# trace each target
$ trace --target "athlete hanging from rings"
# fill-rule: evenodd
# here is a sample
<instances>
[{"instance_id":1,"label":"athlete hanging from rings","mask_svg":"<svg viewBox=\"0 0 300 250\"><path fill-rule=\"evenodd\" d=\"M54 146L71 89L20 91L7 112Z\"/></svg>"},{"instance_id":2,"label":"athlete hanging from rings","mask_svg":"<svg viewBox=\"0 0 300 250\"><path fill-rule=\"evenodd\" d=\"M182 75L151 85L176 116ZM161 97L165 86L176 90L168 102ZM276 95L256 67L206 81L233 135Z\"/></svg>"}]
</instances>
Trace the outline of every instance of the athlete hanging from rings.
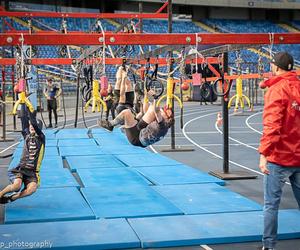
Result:
<instances>
[{"instance_id":1,"label":"athlete hanging from rings","mask_svg":"<svg viewBox=\"0 0 300 250\"><path fill-rule=\"evenodd\" d=\"M123 128L128 139L130 143L136 146L142 147L146 147L155 143L163 138L167 134L168 130L174 122L172 110L166 107L164 108L160 108L156 106L156 100L154 99L153 103L149 105L149 104L146 100L143 105L143 111L135 116L131 109L126 109L120 112L115 119L111 121L101 120L99 121L99 125L107 130L112 131L115 126L119 125L124 124ZM120 99L124 98L126 86L127 76L126 70L122 69L120 73L121 78L120 85ZM147 94L152 95L151 90ZM147 100L148 98L143 99Z\"/></svg>"}]
</instances>

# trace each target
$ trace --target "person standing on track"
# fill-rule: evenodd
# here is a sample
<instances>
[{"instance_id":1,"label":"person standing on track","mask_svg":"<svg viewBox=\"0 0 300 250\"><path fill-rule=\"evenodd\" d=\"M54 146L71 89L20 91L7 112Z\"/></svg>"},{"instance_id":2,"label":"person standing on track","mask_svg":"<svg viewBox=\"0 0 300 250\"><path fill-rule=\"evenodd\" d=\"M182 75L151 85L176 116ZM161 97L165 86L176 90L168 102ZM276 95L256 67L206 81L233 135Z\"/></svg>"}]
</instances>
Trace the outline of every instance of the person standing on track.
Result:
<instances>
[{"instance_id":1,"label":"person standing on track","mask_svg":"<svg viewBox=\"0 0 300 250\"><path fill-rule=\"evenodd\" d=\"M55 127L56 129L57 125L58 118L57 113L57 98L61 93L61 89L57 87L57 86L53 84L53 79L51 78L50 77L47 81L47 86L45 89L44 94L47 99L47 106L49 119L49 123L48 128L52 128L52 111L53 111L55 122L54 128Z\"/></svg>"},{"instance_id":2,"label":"person standing on track","mask_svg":"<svg viewBox=\"0 0 300 250\"><path fill-rule=\"evenodd\" d=\"M269 87L265 95L265 101L263 117L263 134L259 145L260 161L259 166L262 173L264 173L264 229L262 241L263 245L262 249L274 249L277 241L278 217L278 211L282 194L282 189L286 179L290 180L293 192L300 208L300 111L300 81L297 76L296 72L292 71L294 61L292 56L285 52L280 52L275 54L271 62L271 69L273 76L262 85Z\"/></svg>"}]
</instances>

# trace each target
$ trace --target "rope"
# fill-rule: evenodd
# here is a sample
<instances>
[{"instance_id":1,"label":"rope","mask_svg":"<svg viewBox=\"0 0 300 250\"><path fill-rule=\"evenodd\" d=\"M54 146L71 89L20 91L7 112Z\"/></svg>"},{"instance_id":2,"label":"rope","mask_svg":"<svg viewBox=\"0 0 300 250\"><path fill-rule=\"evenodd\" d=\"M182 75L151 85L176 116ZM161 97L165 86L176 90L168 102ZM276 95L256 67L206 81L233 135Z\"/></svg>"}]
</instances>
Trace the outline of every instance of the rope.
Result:
<instances>
[{"instance_id":1,"label":"rope","mask_svg":"<svg viewBox=\"0 0 300 250\"><path fill-rule=\"evenodd\" d=\"M196 73L198 73L198 33L194 34L196 35L196 52L197 50L196 59Z\"/></svg>"},{"instance_id":2,"label":"rope","mask_svg":"<svg viewBox=\"0 0 300 250\"><path fill-rule=\"evenodd\" d=\"M269 41L270 43L269 48L270 58L272 58L272 53L273 55L272 50L273 52L274 38L274 33L269 33Z\"/></svg>"},{"instance_id":3,"label":"rope","mask_svg":"<svg viewBox=\"0 0 300 250\"><path fill-rule=\"evenodd\" d=\"M97 24L99 25L99 26L101 30L103 38L103 50L102 54L103 53L102 57L103 63L102 61L103 65L103 72L102 72L105 76L106 70L106 61L105 63L106 57L106 51L105 36L105 32L102 25L100 20L99 19Z\"/></svg>"}]
</instances>

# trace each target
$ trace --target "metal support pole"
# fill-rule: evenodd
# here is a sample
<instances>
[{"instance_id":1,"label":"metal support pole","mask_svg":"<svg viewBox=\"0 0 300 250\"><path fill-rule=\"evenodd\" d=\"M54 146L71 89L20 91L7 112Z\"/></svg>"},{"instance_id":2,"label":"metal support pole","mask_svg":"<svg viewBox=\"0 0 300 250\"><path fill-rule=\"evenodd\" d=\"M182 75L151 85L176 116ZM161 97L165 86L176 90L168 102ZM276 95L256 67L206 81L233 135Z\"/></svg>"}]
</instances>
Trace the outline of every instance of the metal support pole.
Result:
<instances>
[{"instance_id":1,"label":"metal support pole","mask_svg":"<svg viewBox=\"0 0 300 250\"><path fill-rule=\"evenodd\" d=\"M12 75L11 80L12 78L12 97L13 103L12 101L13 107L16 101L16 96L14 91L15 77L15 67L16 66L12 65L12 70L11 68ZM13 115L13 130L15 131L17 130L16 121L16 117L17 116ZM13 52L13 49L12 50Z\"/></svg>"},{"instance_id":2,"label":"metal support pole","mask_svg":"<svg viewBox=\"0 0 300 250\"><path fill-rule=\"evenodd\" d=\"M222 103L223 123L223 172L225 173L229 173L229 121L228 108L229 96L227 95L222 98ZM223 65L224 75L226 71L227 74L228 72L228 53L224 53L223 58Z\"/></svg>"},{"instance_id":3,"label":"metal support pole","mask_svg":"<svg viewBox=\"0 0 300 250\"><path fill-rule=\"evenodd\" d=\"M165 152L177 152L190 151L194 151L194 149L187 148L185 149L177 147L176 149L175 132L175 123L173 123L173 124L171 127L171 148L169 149L164 149L160 151ZM168 0L168 33L172 33L172 19L173 15L172 8L172 0ZM173 53L171 49L168 54L168 57L171 59L169 60L173 60ZM172 72L173 70L173 62L170 62L169 72ZM172 111L174 115L174 97L172 100ZM170 74L169 77L173 77L173 74ZM173 89L173 95L175 90L176 89Z\"/></svg>"},{"instance_id":4,"label":"metal support pole","mask_svg":"<svg viewBox=\"0 0 300 250\"><path fill-rule=\"evenodd\" d=\"M228 107L229 97L229 93L223 97L222 99L222 103L223 125L223 171L221 172L216 171L216 172L212 171L208 173L219 178L223 180L228 180L249 179L253 179L257 178L257 175L250 174L246 172L242 171L230 171L229 168L229 116ZM229 72L228 71L228 53L224 53L223 56L223 66L224 74Z\"/></svg>"},{"instance_id":5,"label":"metal support pole","mask_svg":"<svg viewBox=\"0 0 300 250\"><path fill-rule=\"evenodd\" d=\"M77 125L78 115L79 99L79 95L80 81L80 74L78 71L77 78L77 82L76 97L76 104L75 115L75 119L74 126L76 129Z\"/></svg>"},{"instance_id":6,"label":"metal support pole","mask_svg":"<svg viewBox=\"0 0 300 250\"><path fill-rule=\"evenodd\" d=\"M172 0L168 0L168 33L172 33ZM175 122L171 127L171 149L175 150ZM174 115L174 99L172 99L172 111ZM171 59L173 56L173 52L171 51L169 51L169 58ZM173 69L173 65L171 62L170 65L169 72L171 72ZM174 77L172 76L174 75L170 74L169 77Z\"/></svg>"},{"instance_id":7,"label":"metal support pole","mask_svg":"<svg viewBox=\"0 0 300 250\"><path fill-rule=\"evenodd\" d=\"M3 94L2 100L3 102L2 107L3 105L2 115L3 119L2 120L2 135L0 139L0 143L1 142L13 141L13 139L9 138L6 137L6 89L5 84L6 80L5 73L5 66L2 66L2 96Z\"/></svg>"}]
</instances>

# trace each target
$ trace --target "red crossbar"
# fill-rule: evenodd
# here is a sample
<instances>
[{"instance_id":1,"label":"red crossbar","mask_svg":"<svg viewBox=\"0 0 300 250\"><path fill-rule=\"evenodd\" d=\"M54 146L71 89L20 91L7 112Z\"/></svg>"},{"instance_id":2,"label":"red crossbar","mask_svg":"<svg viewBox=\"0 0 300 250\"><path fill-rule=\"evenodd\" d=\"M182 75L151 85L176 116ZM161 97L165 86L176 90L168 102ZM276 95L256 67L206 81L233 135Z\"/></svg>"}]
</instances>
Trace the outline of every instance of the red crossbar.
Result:
<instances>
[{"instance_id":1,"label":"red crossbar","mask_svg":"<svg viewBox=\"0 0 300 250\"><path fill-rule=\"evenodd\" d=\"M196 45L196 34L191 33L189 34L148 34L106 33L105 36L105 44L108 45ZM44 33L32 34L24 33L24 44L29 45L103 45L103 35L94 33L88 34L81 32L66 34L43 32ZM198 36L199 39L198 44L208 45L209 44L213 45L230 44L270 44L270 34L264 33L258 34L246 33L234 34L230 33L222 34L215 34L199 33ZM300 44L300 33L278 33L274 35L274 44ZM21 33L10 33L8 34L0 34L0 46L19 45L21 40Z\"/></svg>"},{"instance_id":2,"label":"red crossbar","mask_svg":"<svg viewBox=\"0 0 300 250\"><path fill-rule=\"evenodd\" d=\"M31 60L31 64L34 65L72 65L70 64L76 63L76 59L64 58L32 58ZM105 60L105 64L110 65L121 65L123 62L123 58L106 58ZM150 58L150 63L155 65L156 61L159 65L167 65L168 63L168 59L166 58ZM0 58L0 65L12 65L16 64L16 59L14 58ZM215 57L207 57L206 59L205 57L205 62L212 64L217 64L219 63L219 59ZM130 63L133 64L139 64L143 65L147 63L147 60L144 60L130 59ZM102 61L102 58L98 58L96 59L90 59L85 61L86 64L99 63ZM196 58L192 60L186 60L186 64L195 63ZM198 57L200 58L197 59L198 63L202 63L204 61L203 58Z\"/></svg>"},{"instance_id":3,"label":"red crossbar","mask_svg":"<svg viewBox=\"0 0 300 250\"><path fill-rule=\"evenodd\" d=\"M4 11L0 11L0 16L3 17L39 17L60 18L87 18L108 19L131 19L135 18L140 19L166 19L167 17L167 13L70 13L48 12L16 12Z\"/></svg>"}]
</instances>

